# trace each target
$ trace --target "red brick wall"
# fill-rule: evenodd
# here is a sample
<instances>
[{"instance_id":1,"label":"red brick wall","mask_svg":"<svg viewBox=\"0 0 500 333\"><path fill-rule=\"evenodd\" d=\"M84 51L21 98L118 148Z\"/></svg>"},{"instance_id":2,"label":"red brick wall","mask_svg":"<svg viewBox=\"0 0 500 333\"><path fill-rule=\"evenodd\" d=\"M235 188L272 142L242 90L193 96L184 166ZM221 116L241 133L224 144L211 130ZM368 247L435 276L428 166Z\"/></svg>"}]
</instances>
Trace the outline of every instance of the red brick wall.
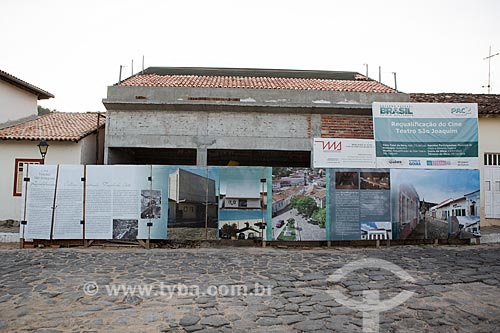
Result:
<instances>
[{"instance_id":1,"label":"red brick wall","mask_svg":"<svg viewBox=\"0 0 500 333\"><path fill-rule=\"evenodd\" d=\"M346 138L369 139L373 139L373 125L371 116L341 115L322 115L322 121L321 136L324 137Z\"/></svg>"}]
</instances>

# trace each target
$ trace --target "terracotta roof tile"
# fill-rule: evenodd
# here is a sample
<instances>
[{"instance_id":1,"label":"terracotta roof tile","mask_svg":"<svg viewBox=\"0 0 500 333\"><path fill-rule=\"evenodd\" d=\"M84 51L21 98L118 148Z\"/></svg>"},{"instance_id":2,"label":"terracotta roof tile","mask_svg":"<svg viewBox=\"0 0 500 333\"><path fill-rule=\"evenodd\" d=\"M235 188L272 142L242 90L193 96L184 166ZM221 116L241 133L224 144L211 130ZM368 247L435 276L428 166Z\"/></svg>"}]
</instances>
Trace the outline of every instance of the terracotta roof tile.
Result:
<instances>
[{"instance_id":1,"label":"terracotta roof tile","mask_svg":"<svg viewBox=\"0 0 500 333\"><path fill-rule=\"evenodd\" d=\"M433 103L478 103L478 113L483 115L492 114L500 114L500 95L496 94L471 94L449 93L439 93L435 94L419 93L410 93L410 102Z\"/></svg>"},{"instance_id":2,"label":"terracotta roof tile","mask_svg":"<svg viewBox=\"0 0 500 333\"><path fill-rule=\"evenodd\" d=\"M83 113L77 113L53 112L33 120L27 121L23 123L0 129L0 139L5 140L40 140L42 139L54 141L78 141L95 131L97 127L97 113L93 112ZM99 128L104 126L104 119L101 119Z\"/></svg>"},{"instance_id":3,"label":"terracotta roof tile","mask_svg":"<svg viewBox=\"0 0 500 333\"><path fill-rule=\"evenodd\" d=\"M397 93L394 89L376 81L367 78L361 74L357 74L354 80L323 79L307 78L269 77L222 76L190 75L169 75L147 74L138 74L119 83L120 86L173 87L210 88L229 88L252 89L302 90L343 91L356 92Z\"/></svg>"}]
</instances>

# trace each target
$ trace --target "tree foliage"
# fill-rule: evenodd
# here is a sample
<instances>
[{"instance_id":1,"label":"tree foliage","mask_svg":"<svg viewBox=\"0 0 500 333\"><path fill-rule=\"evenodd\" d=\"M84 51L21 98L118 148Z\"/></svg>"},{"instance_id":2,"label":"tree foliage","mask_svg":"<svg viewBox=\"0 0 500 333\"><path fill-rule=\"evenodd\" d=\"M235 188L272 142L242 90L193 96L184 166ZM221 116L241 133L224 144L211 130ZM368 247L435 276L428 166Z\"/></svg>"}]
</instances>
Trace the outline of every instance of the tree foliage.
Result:
<instances>
[{"instance_id":1,"label":"tree foliage","mask_svg":"<svg viewBox=\"0 0 500 333\"><path fill-rule=\"evenodd\" d=\"M315 211L314 212L311 217L312 219L318 221L319 225L321 228L325 228L326 224L326 208L321 208L323 209L318 209Z\"/></svg>"},{"instance_id":2,"label":"tree foliage","mask_svg":"<svg viewBox=\"0 0 500 333\"><path fill-rule=\"evenodd\" d=\"M291 203L292 208L295 208L300 213L310 217L317 208L317 207L316 203L313 198L305 196L300 196L302 197L296 197L292 198Z\"/></svg>"},{"instance_id":3,"label":"tree foliage","mask_svg":"<svg viewBox=\"0 0 500 333\"><path fill-rule=\"evenodd\" d=\"M52 112L56 112L55 108L54 110L47 108L41 107L43 106L38 105L37 109L38 111L38 116L42 116L48 114Z\"/></svg>"}]
</instances>

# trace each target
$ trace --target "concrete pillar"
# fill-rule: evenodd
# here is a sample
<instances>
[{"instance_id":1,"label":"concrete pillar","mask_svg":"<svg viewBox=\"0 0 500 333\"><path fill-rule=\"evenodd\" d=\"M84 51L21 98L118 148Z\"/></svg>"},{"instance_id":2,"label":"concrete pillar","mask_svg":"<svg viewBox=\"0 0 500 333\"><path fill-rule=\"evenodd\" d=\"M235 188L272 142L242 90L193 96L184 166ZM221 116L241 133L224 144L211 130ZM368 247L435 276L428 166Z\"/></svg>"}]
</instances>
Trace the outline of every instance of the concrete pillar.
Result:
<instances>
[{"instance_id":1,"label":"concrete pillar","mask_svg":"<svg viewBox=\"0 0 500 333\"><path fill-rule=\"evenodd\" d=\"M196 165L200 167L204 167L207 166L207 149L206 147L204 148L197 148L197 154L196 161Z\"/></svg>"},{"instance_id":2,"label":"concrete pillar","mask_svg":"<svg viewBox=\"0 0 500 333\"><path fill-rule=\"evenodd\" d=\"M311 144L310 151L311 151L310 156L311 154L311 164L310 166L312 169L313 165L313 158L314 160L313 151L313 139L316 137L321 137L321 114L312 114L311 117L311 141L310 139Z\"/></svg>"}]
</instances>

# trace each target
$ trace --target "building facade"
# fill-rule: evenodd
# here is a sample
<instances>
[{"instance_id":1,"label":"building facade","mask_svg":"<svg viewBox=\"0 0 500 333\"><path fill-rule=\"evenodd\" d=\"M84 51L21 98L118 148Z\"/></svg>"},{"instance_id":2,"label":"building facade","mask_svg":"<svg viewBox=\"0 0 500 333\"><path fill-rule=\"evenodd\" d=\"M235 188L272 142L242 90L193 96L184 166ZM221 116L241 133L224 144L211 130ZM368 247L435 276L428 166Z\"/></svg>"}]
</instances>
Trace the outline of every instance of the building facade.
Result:
<instances>
[{"instance_id":1,"label":"building facade","mask_svg":"<svg viewBox=\"0 0 500 333\"><path fill-rule=\"evenodd\" d=\"M500 123L500 95L448 94L404 94L358 73L348 72L199 68L170 68L156 67L147 69L108 88L107 98L102 100L107 110L105 164L169 164L206 166L211 165L227 165L235 161L241 166L312 167L312 137L325 137L373 139L372 102L396 102L479 103L479 147L481 179L480 212L484 225L500 223L500 141L496 139ZM286 182L281 182L278 186L287 186Z\"/></svg>"},{"instance_id":2,"label":"building facade","mask_svg":"<svg viewBox=\"0 0 500 333\"><path fill-rule=\"evenodd\" d=\"M104 119L100 119L99 131L97 131L97 117L103 118L103 116L96 113L70 113L54 112L34 119L0 129L0 167L2 171L0 178L0 220L19 220L22 202L21 197L22 185L25 164L102 164L104 145ZM37 144L43 139L50 145L46 157L42 160Z\"/></svg>"},{"instance_id":3,"label":"building facade","mask_svg":"<svg viewBox=\"0 0 500 333\"><path fill-rule=\"evenodd\" d=\"M372 138L371 105L373 101L409 101L409 96L357 73L345 72L192 68L150 68L109 88L107 98L102 100L107 110L106 151L106 164L138 164L227 165L232 160L247 166L288 166L311 167L312 138L323 136L329 137Z\"/></svg>"},{"instance_id":4,"label":"building facade","mask_svg":"<svg viewBox=\"0 0 500 333\"><path fill-rule=\"evenodd\" d=\"M24 81L4 71L0 70L0 129L17 123L35 118L38 113L38 100L52 98L55 96L50 93Z\"/></svg>"},{"instance_id":5,"label":"building facade","mask_svg":"<svg viewBox=\"0 0 500 333\"><path fill-rule=\"evenodd\" d=\"M475 214L481 216L481 226L496 225L500 225L500 142L499 138L500 124L500 95L490 94L464 94L442 93L440 94L410 94L411 102L444 103L477 103L479 116L478 120L479 134L479 152L480 186L480 200L479 211ZM478 201L473 199L471 201Z\"/></svg>"}]
</instances>

